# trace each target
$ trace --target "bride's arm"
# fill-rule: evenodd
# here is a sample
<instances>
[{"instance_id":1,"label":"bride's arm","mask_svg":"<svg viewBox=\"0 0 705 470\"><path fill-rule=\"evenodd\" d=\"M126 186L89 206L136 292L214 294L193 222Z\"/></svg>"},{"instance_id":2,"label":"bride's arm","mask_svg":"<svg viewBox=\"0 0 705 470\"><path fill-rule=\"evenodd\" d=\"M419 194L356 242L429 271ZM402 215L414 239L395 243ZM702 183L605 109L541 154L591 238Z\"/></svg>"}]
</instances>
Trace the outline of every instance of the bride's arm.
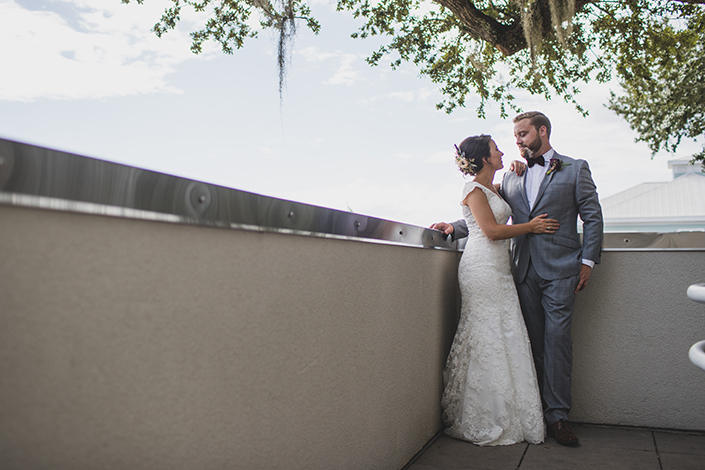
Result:
<instances>
[{"instance_id":1,"label":"bride's arm","mask_svg":"<svg viewBox=\"0 0 705 470\"><path fill-rule=\"evenodd\" d=\"M558 220L552 219L548 219L546 214L542 214L534 218L529 223L511 225L497 224L485 193L480 188L476 188L464 198L463 204L469 207L475 220L482 231L490 240L498 240L512 238L529 233L555 233L559 226Z\"/></svg>"}]
</instances>

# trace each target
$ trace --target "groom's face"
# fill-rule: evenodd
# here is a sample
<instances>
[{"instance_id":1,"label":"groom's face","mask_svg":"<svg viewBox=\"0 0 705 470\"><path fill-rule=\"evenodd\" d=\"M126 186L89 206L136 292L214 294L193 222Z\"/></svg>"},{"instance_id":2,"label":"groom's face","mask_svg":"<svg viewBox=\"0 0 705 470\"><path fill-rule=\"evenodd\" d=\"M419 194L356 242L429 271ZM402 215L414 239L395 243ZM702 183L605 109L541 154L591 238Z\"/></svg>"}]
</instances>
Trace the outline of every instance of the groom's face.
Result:
<instances>
[{"instance_id":1,"label":"groom's face","mask_svg":"<svg viewBox=\"0 0 705 470\"><path fill-rule=\"evenodd\" d=\"M514 128L514 134L516 139L516 143L519 148L521 154L525 159L533 158L541 148L543 144L541 133L531 123L530 119L524 119L515 123Z\"/></svg>"}]
</instances>

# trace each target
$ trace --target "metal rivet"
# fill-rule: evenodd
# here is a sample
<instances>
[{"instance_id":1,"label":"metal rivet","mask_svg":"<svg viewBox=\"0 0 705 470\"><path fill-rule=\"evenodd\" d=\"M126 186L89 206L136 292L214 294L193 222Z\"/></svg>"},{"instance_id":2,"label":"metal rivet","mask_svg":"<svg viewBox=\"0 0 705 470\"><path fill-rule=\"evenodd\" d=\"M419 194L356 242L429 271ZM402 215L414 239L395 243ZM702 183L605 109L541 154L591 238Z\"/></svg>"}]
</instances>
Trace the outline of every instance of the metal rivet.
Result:
<instances>
[{"instance_id":1,"label":"metal rivet","mask_svg":"<svg viewBox=\"0 0 705 470\"><path fill-rule=\"evenodd\" d=\"M291 210L288 214L288 217L291 218L294 216L294 212L292 211Z\"/></svg>"},{"instance_id":2,"label":"metal rivet","mask_svg":"<svg viewBox=\"0 0 705 470\"><path fill-rule=\"evenodd\" d=\"M206 201L206 197L205 195L201 195L200 197L199 195L198 202L200 203L204 203Z\"/></svg>"},{"instance_id":3,"label":"metal rivet","mask_svg":"<svg viewBox=\"0 0 705 470\"><path fill-rule=\"evenodd\" d=\"M354 223L356 229L358 229L361 225L359 221L355 221L355 225Z\"/></svg>"}]
</instances>

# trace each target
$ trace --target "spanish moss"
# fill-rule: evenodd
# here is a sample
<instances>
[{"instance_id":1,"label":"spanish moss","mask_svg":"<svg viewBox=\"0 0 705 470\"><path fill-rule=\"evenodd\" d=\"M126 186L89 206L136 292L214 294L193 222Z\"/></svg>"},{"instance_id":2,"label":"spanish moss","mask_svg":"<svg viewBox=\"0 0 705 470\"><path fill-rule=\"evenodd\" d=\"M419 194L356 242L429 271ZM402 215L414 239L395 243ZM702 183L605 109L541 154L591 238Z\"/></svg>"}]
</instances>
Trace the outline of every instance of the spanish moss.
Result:
<instances>
[{"instance_id":1,"label":"spanish moss","mask_svg":"<svg viewBox=\"0 0 705 470\"><path fill-rule=\"evenodd\" d=\"M288 0L286 4L282 6L282 13L278 15L277 27L279 35L277 53L277 59L279 78L279 89L280 107L282 106L283 100L283 92L285 87L287 66L290 61L290 51L296 31L293 0Z\"/></svg>"},{"instance_id":2,"label":"spanish moss","mask_svg":"<svg viewBox=\"0 0 705 470\"><path fill-rule=\"evenodd\" d=\"M537 55L540 53L542 40L544 36L543 25L543 14L540 8L540 2L537 0L527 0L524 2L520 0L518 2L521 13L522 27L529 52L533 63ZM572 18L575 13L575 0L548 0L551 20L551 24L555 30L556 36L560 44L565 48L567 47L567 39L572 32Z\"/></svg>"}]
</instances>

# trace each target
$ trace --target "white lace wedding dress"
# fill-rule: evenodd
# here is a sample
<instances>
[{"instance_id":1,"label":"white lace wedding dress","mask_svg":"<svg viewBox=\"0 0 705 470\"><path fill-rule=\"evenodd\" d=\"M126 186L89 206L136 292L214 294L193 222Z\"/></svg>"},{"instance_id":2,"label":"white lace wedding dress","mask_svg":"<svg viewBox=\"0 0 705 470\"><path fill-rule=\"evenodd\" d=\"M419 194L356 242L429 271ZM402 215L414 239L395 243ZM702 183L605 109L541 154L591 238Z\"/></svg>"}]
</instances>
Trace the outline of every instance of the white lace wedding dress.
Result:
<instances>
[{"instance_id":1,"label":"white lace wedding dress","mask_svg":"<svg viewBox=\"0 0 705 470\"><path fill-rule=\"evenodd\" d=\"M461 316L444 372L443 418L447 427L445 431L449 436L482 445L507 445L525 441L536 444L544 440L544 419L528 336L521 312L511 269L507 240L492 241L485 236L475 221L469 208L463 204L463 213L469 232L467 244L459 265L459 281L462 299ZM463 200L474 188L480 188L485 192L497 223L505 225L512 212L509 205L494 192L476 182L467 182L463 192Z\"/></svg>"}]
</instances>

